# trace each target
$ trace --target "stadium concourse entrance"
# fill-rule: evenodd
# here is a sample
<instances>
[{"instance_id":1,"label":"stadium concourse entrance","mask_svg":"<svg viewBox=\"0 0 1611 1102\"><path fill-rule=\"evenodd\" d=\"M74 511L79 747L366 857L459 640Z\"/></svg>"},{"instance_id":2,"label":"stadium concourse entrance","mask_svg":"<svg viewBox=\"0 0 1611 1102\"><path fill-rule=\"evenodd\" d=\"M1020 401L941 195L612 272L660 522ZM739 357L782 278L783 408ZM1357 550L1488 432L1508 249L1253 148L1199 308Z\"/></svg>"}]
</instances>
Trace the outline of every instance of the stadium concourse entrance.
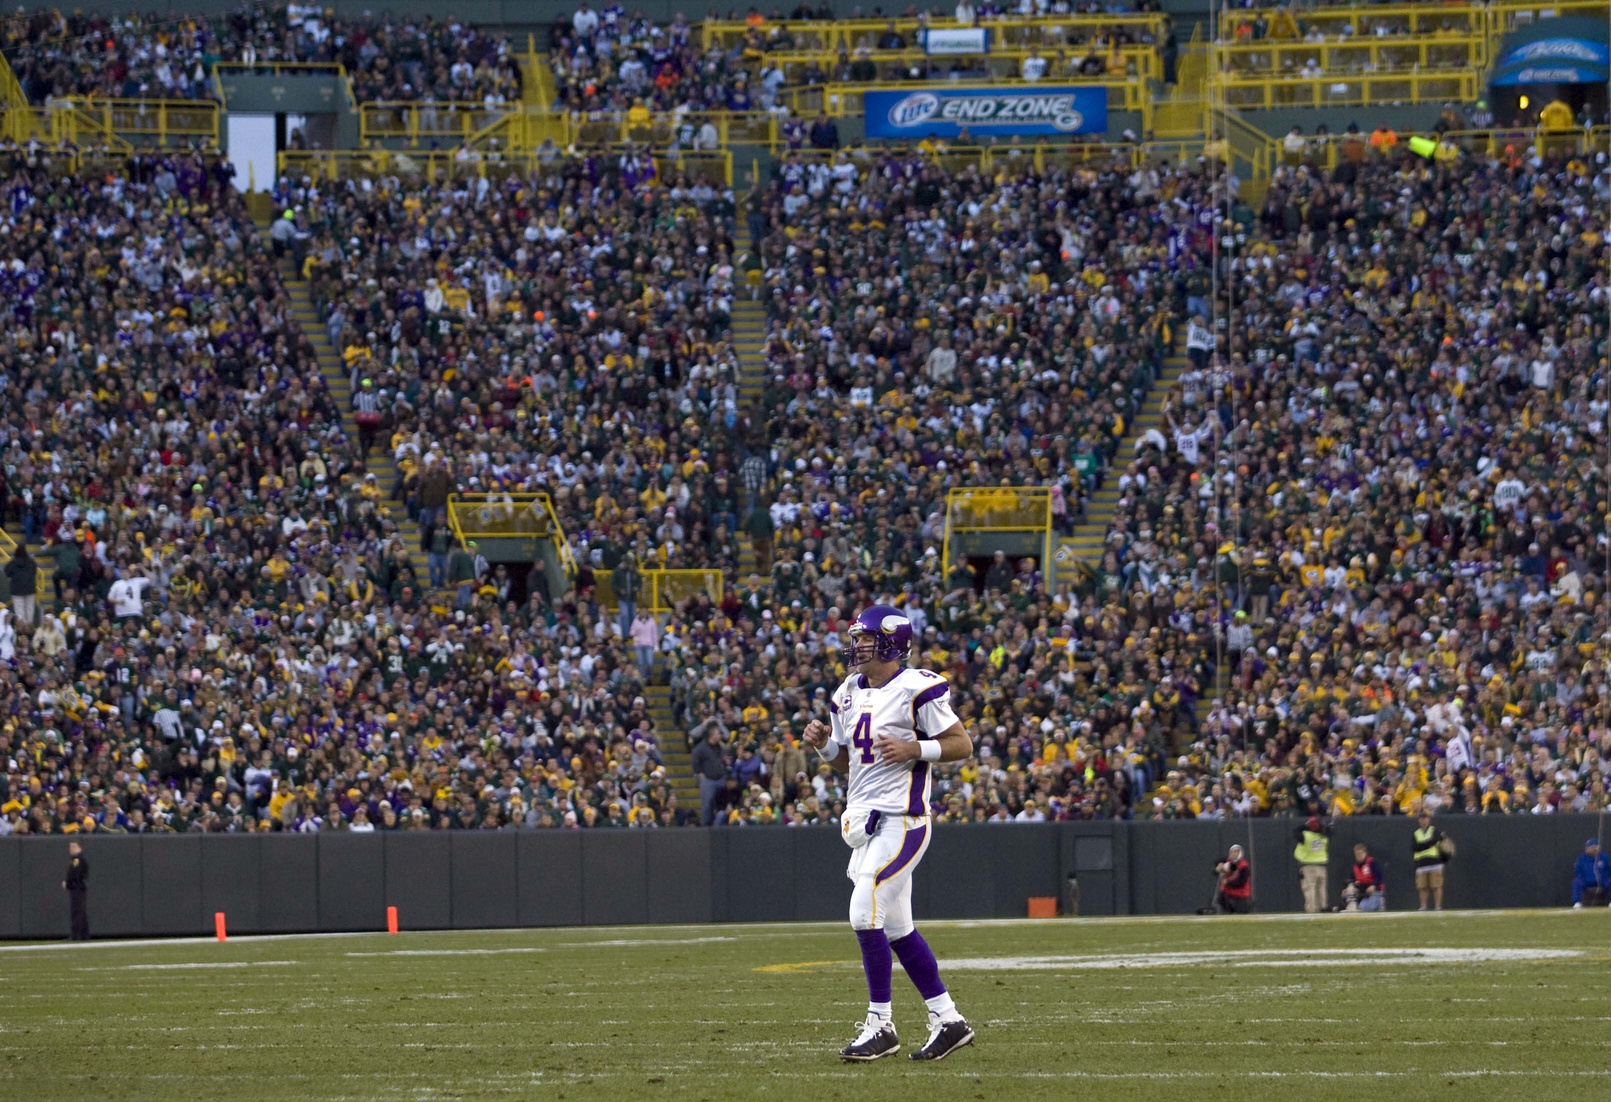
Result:
<instances>
[{"instance_id":1,"label":"stadium concourse entrance","mask_svg":"<svg viewBox=\"0 0 1611 1102\"><path fill-rule=\"evenodd\" d=\"M1028 563L1031 569L1037 571L1041 570L1041 563L1038 555L1014 556L1003 550L999 559L994 555L971 555L962 561L972 574L971 585L976 592L983 593L991 588L996 588L1005 593L1010 590L1012 579L1017 576L1024 564Z\"/></svg>"}]
</instances>

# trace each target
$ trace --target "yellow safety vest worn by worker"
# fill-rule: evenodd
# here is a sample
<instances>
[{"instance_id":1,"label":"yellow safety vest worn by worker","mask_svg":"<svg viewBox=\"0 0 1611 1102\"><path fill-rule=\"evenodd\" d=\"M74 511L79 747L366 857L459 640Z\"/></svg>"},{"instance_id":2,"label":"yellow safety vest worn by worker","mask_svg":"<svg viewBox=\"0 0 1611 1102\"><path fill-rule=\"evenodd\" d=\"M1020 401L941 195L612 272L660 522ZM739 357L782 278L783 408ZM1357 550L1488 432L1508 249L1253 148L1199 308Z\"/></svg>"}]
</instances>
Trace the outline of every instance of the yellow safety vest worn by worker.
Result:
<instances>
[{"instance_id":1,"label":"yellow safety vest worn by worker","mask_svg":"<svg viewBox=\"0 0 1611 1102\"><path fill-rule=\"evenodd\" d=\"M1301 864L1325 865L1328 860L1328 850L1329 840L1325 834L1304 829L1300 840L1294 850L1294 857Z\"/></svg>"},{"instance_id":2,"label":"yellow safety vest worn by worker","mask_svg":"<svg viewBox=\"0 0 1611 1102\"><path fill-rule=\"evenodd\" d=\"M1556 131L1563 131L1571 128L1573 124L1573 117L1572 108L1557 99L1548 105L1540 112L1540 120L1545 130Z\"/></svg>"},{"instance_id":3,"label":"yellow safety vest worn by worker","mask_svg":"<svg viewBox=\"0 0 1611 1102\"><path fill-rule=\"evenodd\" d=\"M1414 841L1415 845L1414 858L1417 866L1441 863L1443 859L1442 853L1437 843L1437 830L1434 826L1423 829L1417 828L1414 832Z\"/></svg>"}]
</instances>

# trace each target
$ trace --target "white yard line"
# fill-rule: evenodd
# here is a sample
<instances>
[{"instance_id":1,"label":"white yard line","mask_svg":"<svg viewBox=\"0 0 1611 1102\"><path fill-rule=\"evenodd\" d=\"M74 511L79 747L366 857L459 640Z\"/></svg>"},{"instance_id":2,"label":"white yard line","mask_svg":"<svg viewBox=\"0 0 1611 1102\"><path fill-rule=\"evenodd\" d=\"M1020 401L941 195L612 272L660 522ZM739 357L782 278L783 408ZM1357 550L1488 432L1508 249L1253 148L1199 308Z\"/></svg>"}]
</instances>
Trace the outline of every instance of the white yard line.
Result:
<instances>
[{"instance_id":1,"label":"white yard line","mask_svg":"<svg viewBox=\"0 0 1611 1102\"><path fill-rule=\"evenodd\" d=\"M83 968L78 971L104 971L210 969L298 966L299 962L279 960L271 961L231 961L127 964L105 968Z\"/></svg>"},{"instance_id":2,"label":"white yard line","mask_svg":"<svg viewBox=\"0 0 1611 1102\"><path fill-rule=\"evenodd\" d=\"M924 929L975 929L1061 926L1076 929L1087 926L1141 926L1216 923L1231 925L1297 922L1362 922L1369 924L1398 921L1430 922L1525 915L1531 918L1569 917L1578 922L1598 912L1553 908L1547 909L1455 910L1439 912L1396 911L1373 914L1344 913L1322 914L1285 913L1232 916L1160 915L1140 916L1101 916L1045 919L1007 918L968 920L933 920L922 923ZM588 927L524 927L459 930L404 931L401 936L453 936L464 937L525 935L548 932L570 936L611 933L676 934L724 931L736 938L745 936L775 938L780 930L795 932L843 931L848 927L844 921L815 922L725 923L663 925L650 924ZM129 947L216 944L214 936L61 942L0 945L0 953L34 951L81 951ZM231 935L228 943L250 943L289 940L385 936L383 927L355 932ZM670 937L643 937L644 946L675 943ZM600 945L599 940L577 944Z\"/></svg>"}]
</instances>

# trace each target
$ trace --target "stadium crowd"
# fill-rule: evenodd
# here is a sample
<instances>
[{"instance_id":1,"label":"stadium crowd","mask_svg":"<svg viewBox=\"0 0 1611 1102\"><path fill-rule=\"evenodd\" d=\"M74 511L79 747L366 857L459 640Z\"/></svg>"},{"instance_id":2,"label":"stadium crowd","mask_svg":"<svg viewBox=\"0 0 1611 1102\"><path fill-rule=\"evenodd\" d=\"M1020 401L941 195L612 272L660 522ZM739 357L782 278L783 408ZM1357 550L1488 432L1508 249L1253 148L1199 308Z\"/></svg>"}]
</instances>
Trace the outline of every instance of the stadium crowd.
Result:
<instances>
[{"instance_id":1,"label":"stadium crowd","mask_svg":"<svg viewBox=\"0 0 1611 1102\"><path fill-rule=\"evenodd\" d=\"M1305 169L1279 171L1256 218L1228 228L1226 285L1239 308L1215 336L1214 357L1182 375L1170 398L1168 430L1144 441L1117 481L1123 495L1106 545L1122 591L1170 592L1181 608L1211 615L1229 676L1208 708L1202 735L1153 797L1162 815L1325 811L1331 814L1404 814L1418 807L1479 813L1604 810L1608 719L1606 594L1607 286L1606 207L1611 181L1605 160L1507 154L1440 164L1411 157L1347 162L1330 176Z\"/></svg>"},{"instance_id":2,"label":"stadium crowd","mask_svg":"<svg viewBox=\"0 0 1611 1102\"><path fill-rule=\"evenodd\" d=\"M726 45L718 37L707 38L680 13L669 24L658 24L613 2L597 10L585 2L551 27L549 63L555 77L557 102L588 118L621 117L647 125L652 116L707 112L775 111L787 119L791 112L785 89L837 83L914 80L943 76L991 79L978 57L948 56L921 57L921 32L901 32L893 21L880 33L866 32L833 48L821 48L816 35L807 35L811 21L834 18L832 11L802 4L786 16L780 9L764 19L757 8L744 17L732 12L730 22L745 24L744 36ZM1118 48L1150 41L1138 28L1118 22L1104 27L1045 28L1049 58L1034 54L1039 70L1025 69L1033 79L1099 75L1124 68ZM1122 15L1129 6L1056 3L1004 6L963 2L946 15L964 24L1077 12ZM821 54L801 63L799 55L815 49ZM1154 3L1135 10L1157 10Z\"/></svg>"},{"instance_id":3,"label":"stadium crowd","mask_svg":"<svg viewBox=\"0 0 1611 1102\"><path fill-rule=\"evenodd\" d=\"M0 41L25 94L35 104L63 97L203 99L217 95L212 70L219 62L256 66L280 62L339 62L347 69L358 102L389 100L512 102L520 100L521 74L518 60L506 38L481 31L454 17L333 18L318 4L256 3L222 15L155 13L111 15L43 9L13 12L0 18Z\"/></svg>"},{"instance_id":4,"label":"stadium crowd","mask_svg":"<svg viewBox=\"0 0 1611 1102\"><path fill-rule=\"evenodd\" d=\"M405 502L443 576L421 579L290 315L283 277L215 165L178 158L56 183L18 159L6 177L5 324L18 359L4 378L4 517L34 550L6 567L13 614L0 618L4 830L416 829L832 822L844 783L805 759L793 737L841 676L845 619L877 597L899 599L920 630L919 662L951 677L955 707L979 739L976 760L939 771L934 810L943 820L1405 812L1420 806L1488 812L1604 807L1604 469L1607 168L1601 163L1472 158L1456 167L1402 157L1280 173L1257 212L1238 203L1219 243L1234 316L1213 304L1205 266L1217 185L1205 165L943 175L920 155L846 157L822 174L788 161L745 215L757 248L739 248L731 193L685 180L662 180L636 155L556 160L539 177L445 183L281 181L275 194L298 228L293 251L359 395L374 395ZM1035 561L940 565L945 490L1035 480L1060 495L1065 529L1102 478L1121 491L1103 562L1076 591L1052 593ZM446 491L549 490L582 568L571 593L524 584L449 543L438 522ZM662 623L600 609L594 588L648 565L722 565L736 584L682 605ZM741 408L728 322L745 271L756 271L770 321L763 409ZM1158 432L1129 456L1115 452L1175 335L1194 352ZM666 738L694 746L709 806L678 807L660 762ZM677 731L654 729L645 676L669 682ZM738 574L738 531L750 536L757 568Z\"/></svg>"}]
</instances>

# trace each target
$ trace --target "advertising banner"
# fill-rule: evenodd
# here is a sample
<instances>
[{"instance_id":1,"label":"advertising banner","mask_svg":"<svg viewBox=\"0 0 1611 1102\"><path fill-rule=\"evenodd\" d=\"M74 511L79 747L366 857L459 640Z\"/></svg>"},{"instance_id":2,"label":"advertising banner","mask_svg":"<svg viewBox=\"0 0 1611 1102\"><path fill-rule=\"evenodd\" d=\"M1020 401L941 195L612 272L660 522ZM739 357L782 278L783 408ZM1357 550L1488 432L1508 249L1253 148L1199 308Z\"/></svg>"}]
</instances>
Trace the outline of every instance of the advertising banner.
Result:
<instances>
[{"instance_id":1,"label":"advertising banner","mask_svg":"<svg viewBox=\"0 0 1611 1102\"><path fill-rule=\"evenodd\" d=\"M974 136L1049 136L1101 133L1107 130L1107 89L1103 86L1017 87L1009 88L967 87L904 92L869 92L864 95L865 131L867 138L954 138L964 127Z\"/></svg>"},{"instance_id":2,"label":"advertising banner","mask_svg":"<svg viewBox=\"0 0 1611 1102\"><path fill-rule=\"evenodd\" d=\"M984 28L965 28L961 29L932 29L927 31L925 37L925 49L929 55L949 55L982 54L988 51L988 30Z\"/></svg>"},{"instance_id":3,"label":"advertising banner","mask_svg":"<svg viewBox=\"0 0 1611 1102\"><path fill-rule=\"evenodd\" d=\"M1611 47L1605 43L1581 39L1556 37L1536 40L1518 45L1504 52L1496 64L1499 68L1522 62L1538 64L1565 63L1584 63L1603 66L1611 63Z\"/></svg>"}]
</instances>

